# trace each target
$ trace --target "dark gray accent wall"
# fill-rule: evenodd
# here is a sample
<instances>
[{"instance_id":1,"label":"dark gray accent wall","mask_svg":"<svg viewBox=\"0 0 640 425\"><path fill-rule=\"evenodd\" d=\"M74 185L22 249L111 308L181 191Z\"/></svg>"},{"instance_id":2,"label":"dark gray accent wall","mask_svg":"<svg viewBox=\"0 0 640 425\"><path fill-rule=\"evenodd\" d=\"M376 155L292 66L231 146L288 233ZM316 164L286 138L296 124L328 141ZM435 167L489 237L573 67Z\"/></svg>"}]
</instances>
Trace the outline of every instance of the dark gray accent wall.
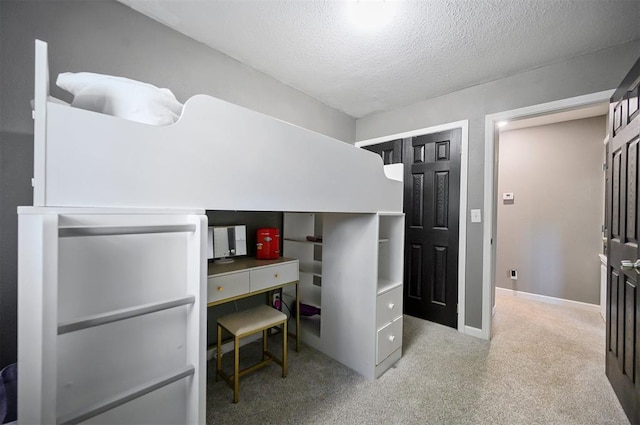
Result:
<instances>
[{"instance_id":1,"label":"dark gray accent wall","mask_svg":"<svg viewBox=\"0 0 640 425\"><path fill-rule=\"evenodd\" d=\"M209 210L206 213L208 218L209 226L245 225L247 232L247 255L252 257L256 255L257 230L261 228L273 227L279 229L282 233L283 225L283 212L265 212L243 211L231 211ZM282 239L279 246L282 252Z\"/></svg>"},{"instance_id":2,"label":"dark gray accent wall","mask_svg":"<svg viewBox=\"0 0 640 425\"><path fill-rule=\"evenodd\" d=\"M52 79L50 94L64 100L71 100L69 94L55 86L55 78L58 73L68 71L84 71L115 75L147 82L162 87L170 88L182 103L195 94L208 94L347 142L353 142L355 134L355 123L354 119L235 60L185 36L113 0L1 0L0 5L1 62L2 81L2 127L5 131L32 132L32 126L29 102L33 95L34 38L38 38L49 43L49 59Z\"/></svg>"},{"instance_id":3,"label":"dark gray accent wall","mask_svg":"<svg viewBox=\"0 0 640 425\"><path fill-rule=\"evenodd\" d=\"M640 51L640 39L633 42L573 58L497 80L475 86L390 111L367 116L356 121L356 140L360 141L469 119L468 209L484 209L484 159L485 115L491 114L616 88L637 59ZM466 257L465 325L477 328L482 328L483 223L471 223L468 213Z\"/></svg>"},{"instance_id":4,"label":"dark gray accent wall","mask_svg":"<svg viewBox=\"0 0 640 425\"><path fill-rule=\"evenodd\" d=\"M180 34L113 0L0 0L0 283L0 368L16 360L17 223L16 206L32 204L32 192L30 180L32 176L33 127L30 102L33 98L34 60L34 40L38 38L49 43L49 61L52 79L51 95L70 102L71 96L54 85L57 73L85 71L116 75L143 81L162 87L170 88L182 103L195 94L208 94L347 142L353 142L355 131L354 119L249 67Z\"/></svg>"},{"instance_id":5,"label":"dark gray accent wall","mask_svg":"<svg viewBox=\"0 0 640 425\"><path fill-rule=\"evenodd\" d=\"M16 361L17 339L16 325L17 321L17 221L16 206L21 205L32 205L32 190L30 182L33 172L32 160L33 156L33 138L29 135L4 132L0 131L0 369Z\"/></svg>"}]
</instances>

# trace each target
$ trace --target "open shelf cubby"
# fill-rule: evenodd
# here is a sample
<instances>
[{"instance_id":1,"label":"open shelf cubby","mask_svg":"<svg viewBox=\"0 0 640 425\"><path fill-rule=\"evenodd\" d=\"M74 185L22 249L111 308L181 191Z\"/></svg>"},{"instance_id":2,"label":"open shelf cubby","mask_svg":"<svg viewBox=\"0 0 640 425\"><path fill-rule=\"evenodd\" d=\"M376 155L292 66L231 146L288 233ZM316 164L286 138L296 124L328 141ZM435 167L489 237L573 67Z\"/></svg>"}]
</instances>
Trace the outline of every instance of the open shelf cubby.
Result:
<instances>
[{"instance_id":1,"label":"open shelf cubby","mask_svg":"<svg viewBox=\"0 0 640 425\"><path fill-rule=\"evenodd\" d=\"M310 213L285 213L284 218L283 247L283 256L299 259L300 271L299 277L300 283L300 303L322 309L322 290L321 286L322 272L322 214ZM312 346L319 346L321 339L322 314L311 316L300 316L303 339ZM311 237L320 239L310 241L306 237Z\"/></svg>"},{"instance_id":2,"label":"open shelf cubby","mask_svg":"<svg viewBox=\"0 0 640 425\"><path fill-rule=\"evenodd\" d=\"M381 294L402 284L403 276L403 263L402 259L403 253L404 217L400 214L379 214L378 243L378 282L377 293Z\"/></svg>"}]
</instances>

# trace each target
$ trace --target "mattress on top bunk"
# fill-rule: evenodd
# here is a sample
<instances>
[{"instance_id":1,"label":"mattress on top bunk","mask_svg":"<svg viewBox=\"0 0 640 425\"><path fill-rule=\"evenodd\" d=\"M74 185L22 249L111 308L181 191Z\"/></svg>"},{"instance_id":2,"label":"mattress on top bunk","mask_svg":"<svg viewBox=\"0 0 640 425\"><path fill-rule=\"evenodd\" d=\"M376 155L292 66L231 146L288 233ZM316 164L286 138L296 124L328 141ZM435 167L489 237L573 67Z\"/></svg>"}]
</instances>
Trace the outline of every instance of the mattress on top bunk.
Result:
<instances>
[{"instance_id":1,"label":"mattress on top bunk","mask_svg":"<svg viewBox=\"0 0 640 425\"><path fill-rule=\"evenodd\" d=\"M74 95L71 106L102 113L138 122L154 125L168 125L174 123L181 114L183 106L169 89L157 87L151 84L122 77L85 72L66 72L58 75L56 85Z\"/></svg>"}]
</instances>

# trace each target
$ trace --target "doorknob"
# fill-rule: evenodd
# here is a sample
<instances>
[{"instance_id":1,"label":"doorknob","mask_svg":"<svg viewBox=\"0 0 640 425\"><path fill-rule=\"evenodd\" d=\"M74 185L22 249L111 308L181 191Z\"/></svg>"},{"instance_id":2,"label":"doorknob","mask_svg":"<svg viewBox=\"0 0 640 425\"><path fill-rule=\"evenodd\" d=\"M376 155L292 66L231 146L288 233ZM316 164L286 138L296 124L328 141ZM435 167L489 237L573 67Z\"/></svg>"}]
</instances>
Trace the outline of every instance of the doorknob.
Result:
<instances>
[{"instance_id":1,"label":"doorknob","mask_svg":"<svg viewBox=\"0 0 640 425\"><path fill-rule=\"evenodd\" d=\"M634 262L630 260L622 260L621 263L621 270L630 270L634 269L636 272L640 274L640 259L639 259Z\"/></svg>"}]
</instances>

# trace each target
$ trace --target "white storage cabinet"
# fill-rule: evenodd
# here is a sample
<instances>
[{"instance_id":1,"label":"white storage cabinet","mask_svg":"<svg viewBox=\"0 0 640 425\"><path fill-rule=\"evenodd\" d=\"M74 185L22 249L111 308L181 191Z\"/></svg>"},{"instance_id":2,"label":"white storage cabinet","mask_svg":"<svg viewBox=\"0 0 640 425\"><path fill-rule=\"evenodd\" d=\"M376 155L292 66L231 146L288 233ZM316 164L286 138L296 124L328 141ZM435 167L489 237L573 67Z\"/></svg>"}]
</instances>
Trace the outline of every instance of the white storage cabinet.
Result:
<instances>
[{"instance_id":1,"label":"white storage cabinet","mask_svg":"<svg viewBox=\"0 0 640 425\"><path fill-rule=\"evenodd\" d=\"M377 378L400 358L402 353L402 302L404 215L400 213L356 214L334 213L284 213L284 256L300 259L301 302L321 308L321 316L301 317L302 340L370 379ZM322 236L322 242L306 241L307 236Z\"/></svg>"}]
</instances>

